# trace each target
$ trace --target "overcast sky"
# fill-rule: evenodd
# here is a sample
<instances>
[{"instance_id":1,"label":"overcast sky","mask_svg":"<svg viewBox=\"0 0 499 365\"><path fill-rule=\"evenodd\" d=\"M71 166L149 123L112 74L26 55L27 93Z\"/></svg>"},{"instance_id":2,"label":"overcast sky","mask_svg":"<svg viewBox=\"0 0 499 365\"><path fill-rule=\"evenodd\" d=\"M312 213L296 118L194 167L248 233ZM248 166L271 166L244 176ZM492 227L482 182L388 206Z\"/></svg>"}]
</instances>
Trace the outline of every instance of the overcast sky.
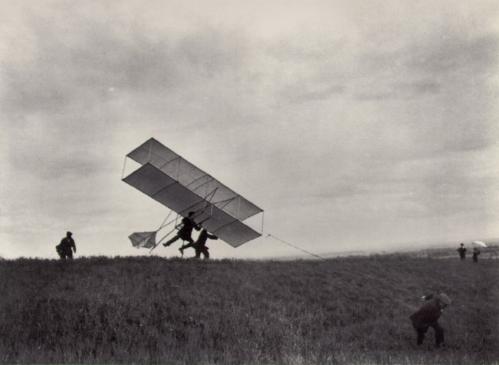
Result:
<instances>
[{"instance_id":1,"label":"overcast sky","mask_svg":"<svg viewBox=\"0 0 499 365\"><path fill-rule=\"evenodd\" d=\"M265 210L265 231L318 254L344 250L403 249L430 242L461 241L499 237L499 142L498 107L499 4L496 0L436 1L351 1L45 1L27 1L0 1L0 160L0 257L26 256L56 257L54 247L69 229L73 232L80 255L114 255L147 254L132 248L126 236L135 231L155 230L168 212L163 206L121 181L124 155L152 136ZM212 256L248 258L294 255L298 252L270 238L260 238L236 249L218 241L210 243ZM176 255L178 246L157 249L157 255Z\"/></svg>"}]
</instances>

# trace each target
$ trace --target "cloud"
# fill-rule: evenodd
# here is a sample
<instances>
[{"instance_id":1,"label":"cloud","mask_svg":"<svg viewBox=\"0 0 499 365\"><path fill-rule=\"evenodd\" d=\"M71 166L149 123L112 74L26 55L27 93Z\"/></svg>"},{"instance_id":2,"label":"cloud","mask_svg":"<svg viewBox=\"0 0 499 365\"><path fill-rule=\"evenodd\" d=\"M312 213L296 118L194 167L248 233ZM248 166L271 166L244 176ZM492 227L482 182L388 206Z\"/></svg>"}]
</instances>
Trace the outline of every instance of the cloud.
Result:
<instances>
[{"instance_id":1,"label":"cloud","mask_svg":"<svg viewBox=\"0 0 499 365\"><path fill-rule=\"evenodd\" d=\"M4 110L14 113L21 111L25 113L40 112L52 113L83 104L85 108L92 104L104 102L116 93L155 94L167 95L175 92L180 88L190 88L204 80L216 77L229 71L238 72L246 57L245 39L237 32L209 27L196 29L182 34L165 32L160 35L154 32L150 36L146 25L127 29L126 24L118 19L109 24L104 17L76 17L77 9L67 10L38 15L31 12L25 32L25 42L19 42L13 37L6 39L12 49L23 55L23 62L16 58L7 58L2 64L2 75L7 84L2 100ZM75 19L68 23L67 18Z\"/></svg>"},{"instance_id":2,"label":"cloud","mask_svg":"<svg viewBox=\"0 0 499 365\"><path fill-rule=\"evenodd\" d=\"M208 26L180 33L150 33L146 23L131 27L122 19L108 23L98 7L94 7L95 13L85 13L77 6L73 8L61 7L45 8L38 13L28 11L22 22L25 42L17 42L15 37L6 38L6 42L22 57L8 57L3 60L0 72L6 83L0 101L5 118L13 123L7 130L11 171L25 171L44 179L51 179L78 172L92 174L106 169L117 136L116 131L128 128L147 130L167 129L169 125L176 124L176 130L189 127L188 112L197 113L200 103L197 91L210 89L213 94L225 89L218 80L227 81L227 74L237 75L245 61L247 49L244 37L237 31L221 30ZM165 114L183 113L184 121L162 121ZM191 93L197 102L185 103Z\"/></svg>"},{"instance_id":3,"label":"cloud","mask_svg":"<svg viewBox=\"0 0 499 365\"><path fill-rule=\"evenodd\" d=\"M419 81L401 83L394 85L395 89L404 92L408 93L412 95L430 94L434 94L439 92L441 87L440 87L439 83L433 81L425 80L417 80Z\"/></svg>"},{"instance_id":4,"label":"cloud","mask_svg":"<svg viewBox=\"0 0 499 365\"><path fill-rule=\"evenodd\" d=\"M460 72L473 72L476 77L487 74L492 70L496 69L499 55L499 38L497 34L486 34L469 37L466 33L457 33L450 34L443 34L441 37L435 36L430 37L423 42L417 43L413 45L410 51L411 57L407 59L407 66L426 74L437 75Z\"/></svg>"},{"instance_id":5,"label":"cloud","mask_svg":"<svg viewBox=\"0 0 499 365\"><path fill-rule=\"evenodd\" d=\"M314 101L319 101L326 100L335 95L340 95L345 93L345 87L341 85L323 86L311 86L316 89L307 89L307 85L299 84L291 86L282 91L282 96L290 103L302 103Z\"/></svg>"},{"instance_id":6,"label":"cloud","mask_svg":"<svg viewBox=\"0 0 499 365\"><path fill-rule=\"evenodd\" d=\"M441 91L441 85L436 82L428 80L416 80L414 81L408 80L406 81L396 82L379 87L380 90L365 91L354 94L354 98L361 101L378 101L398 99L401 100L412 100L415 98L437 94ZM384 86L385 90L381 90Z\"/></svg>"},{"instance_id":7,"label":"cloud","mask_svg":"<svg viewBox=\"0 0 499 365\"><path fill-rule=\"evenodd\" d=\"M493 221L483 213L490 205L483 197L496 182L494 168L478 173L481 159L494 160L492 150L498 134L494 127L496 86L490 81L497 67L497 38L490 28L478 26L471 31L452 25L444 6L435 11L433 3L368 5L349 4L345 12L336 5L293 5L293 13L274 4L272 14L238 2L233 8L154 2L145 9L139 1L108 5L101 2L68 3L55 1L49 6L24 5L16 16L4 16L9 31L2 34L2 94L0 102L2 117L10 122L4 129L6 157L2 175L8 182L1 192L11 223L1 223L16 242L22 235L24 221L44 234L35 238L50 240L50 231L71 227L86 234L91 247L108 252L121 249L130 229L146 229L165 209L119 181L123 156L152 135L268 211L273 230L284 230L308 241L303 225L323 234L320 238L326 245L337 236L353 241L371 241L376 231L380 242L414 235L442 233L440 219L456 223L455 214L469 212L467 227L483 227L472 220ZM112 243L109 247L100 246L103 232ZM29 228L29 236L37 236L34 228Z\"/></svg>"},{"instance_id":8,"label":"cloud","mask_svg":"<svg viewBox=\"0 0 499 365\"><path fill-rule=\"evenodd\" d=\"M407 220L417 220L426 221L434 219L444 220L471 215L482 217L486 215L491 207L489 199L497 183L488 176L483 176L472 178L463 175L459 169L466 164L456 164L450 169L439 172L434 166L442 166L432 158L423 163L399 163L400 166L407 166L403 171L399 168L371 171L363 175L348 179L341 179L331 178L323 182L311 183L311 189L313 193L300 199L300 205L315 207L324 211L330 211L337 215L351 216L360 221L370 221L375 220L377 215L387 221L399 221L403 224L408 224ZM408 173L406 169L413 169L417 166L418 170Z\"/></svg>"}]
</instances>

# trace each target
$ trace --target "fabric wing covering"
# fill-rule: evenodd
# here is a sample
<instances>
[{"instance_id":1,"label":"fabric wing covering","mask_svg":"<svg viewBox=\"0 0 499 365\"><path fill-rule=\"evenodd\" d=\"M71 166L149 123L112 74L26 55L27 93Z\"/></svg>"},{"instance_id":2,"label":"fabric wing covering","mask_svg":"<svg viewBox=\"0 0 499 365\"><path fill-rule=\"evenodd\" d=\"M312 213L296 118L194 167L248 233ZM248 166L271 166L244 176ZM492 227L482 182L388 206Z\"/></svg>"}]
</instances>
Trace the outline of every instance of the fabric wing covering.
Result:
<instances>
[{"instance_id":1,"label":"fabric wing covering","mask_svg":"<svg viewBox=\"0 0 499 365\"><path fill-rule=\"evenodd\" d=\"M180 156L153 138L151 138L127 155L142 166L123 179L127 183L184 217L191 211L196 211L195 222L203 222L203 226L233 247L239 246L246 242L259 237L260 233L245 225L242 221L264 211L263 210Z\"/></svg>"},{"instance_id":2,"label":"fabric wing covering","mask_svg":"<svg viewBox=\"0 0 499 365\"><path fill-rule=\"evenodd\" d=\"M130 241L131 241L133 246L137 248L151 248L155 247L156 243L156 232L135 232L129 236Z\"/></svg>"}]
</instances>

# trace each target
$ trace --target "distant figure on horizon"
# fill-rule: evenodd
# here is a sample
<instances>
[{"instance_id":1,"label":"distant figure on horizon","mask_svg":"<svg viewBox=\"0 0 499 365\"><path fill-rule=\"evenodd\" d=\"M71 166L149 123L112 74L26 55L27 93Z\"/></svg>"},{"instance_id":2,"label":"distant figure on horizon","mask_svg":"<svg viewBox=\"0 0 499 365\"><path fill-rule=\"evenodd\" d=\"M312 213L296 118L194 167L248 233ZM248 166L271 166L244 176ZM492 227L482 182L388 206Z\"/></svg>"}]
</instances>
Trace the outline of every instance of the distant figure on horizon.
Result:
<instances>
[{"instance_id":1,"label":"distant figure on horizon","mask_svg":"<svg viewBox=\"0 0 499 365\"><path fill-rule=\"evenodd\" d=\"M464 248L464 243L461 243L459 249L458 247L457 251L459 254L461 260L464 260L466 257L466 251L467 251L465 247Z\"/></svg>"},{"instance_id":2,"label":"distant figure on horizon","mask_svg":"<svg viewBox=\"0 0 499 365\"><path fill-rule=\"evenodd\" d=\"M480 255L480 251L478 247L474 247L472 253L472 258L474 263L477 263L478 261L478 256Z\"/></svg>"},{"instance_id":3,"label":"distant figure on horizon","mask_svg":"<svg viewBox=\"0 0 499 365\"><path fill-rule=\"evenodd\" d=\"M193 218L196 212L188 212L188 216L183 218L181 223L181 227L175 236L162 245L166 247L169 246L180 238L184 241L188 241L190 244L194 244L194 240L192 238L192 229L200 230L200 225L196 224Z\"/></svg>"},{"instance_id":4,"label":"distant figure on horizon","mask_svg":"<svg viewBox=\"0 0 499 365\"><path fill-rule=\"evenodd\" d=\"M56 246L56 250L62 260L68 259L72 260L73 258L73 251L76 255L76 247L74 239L72 237L72 232L68 231L65 237L61 240L60 244Z\"/></svg>"},{"instance_id":5,"label":"distant figure on horizon","mask_svg":"<svg viewBox=\"0 0 499 365\"><path fill-rule=\"evenodd\" d=\"M440 347L440 345L444 344L444 329L437 323L442 313L444 308L451 304L451 300L444 292L436 295L428 295L423 297L424 303L417 311L410 316L412 324L417 333L417 346L422 344L426 333L431 326L435 332L435 341L436 347Z\"/></svg>"}]
</instances>

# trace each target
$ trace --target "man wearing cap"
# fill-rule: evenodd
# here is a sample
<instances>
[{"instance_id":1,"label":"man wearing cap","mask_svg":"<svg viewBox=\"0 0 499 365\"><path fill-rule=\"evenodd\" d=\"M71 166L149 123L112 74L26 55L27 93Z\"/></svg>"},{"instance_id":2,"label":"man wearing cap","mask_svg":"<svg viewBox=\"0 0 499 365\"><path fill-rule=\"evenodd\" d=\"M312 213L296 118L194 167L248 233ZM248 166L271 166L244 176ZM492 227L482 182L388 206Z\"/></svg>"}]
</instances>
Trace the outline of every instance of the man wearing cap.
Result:
<instances>
[{"instance_id":1,"label":"man wearing cap","mask_svg":"<svg viewBox=\"0 0 499 365\"><path fill-rule=\"evenodd\" d=\"M69 259L73 259L73 252L76 253L76 247L75 242L72 237L72 232L67 231L66 236L61 240L60 244L56 246L56 250L62 260Z\"/></svg>"},{"instance_id":2,"label":"man wearing cap","mask_svg":"<svg viewBox=\"0 0 499 365\"><path fill-rule=\"evenodd\" d=\"M414 313L410 317L413 326L417 333L417 346L422 344L426 333L431 326L434 330L435 334L436 347L440 347L440 345L444 343L444 329L437 323L442 313L444 308L451 304L450 298L445 293L441 293L436 295L429 295L424 297L425 303Z\"/></svg>"}]
</instances>

